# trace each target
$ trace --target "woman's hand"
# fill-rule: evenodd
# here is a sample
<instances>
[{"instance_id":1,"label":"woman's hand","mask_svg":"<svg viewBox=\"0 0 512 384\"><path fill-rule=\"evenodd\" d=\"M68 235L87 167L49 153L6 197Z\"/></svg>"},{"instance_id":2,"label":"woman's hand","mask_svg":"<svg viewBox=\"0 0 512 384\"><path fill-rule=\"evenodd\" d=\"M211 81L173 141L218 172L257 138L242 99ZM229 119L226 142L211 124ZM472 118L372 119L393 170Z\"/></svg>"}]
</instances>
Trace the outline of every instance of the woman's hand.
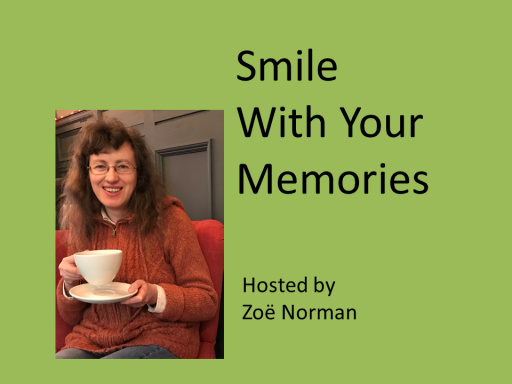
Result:
<instances>
[{"instance_id":1,"label":"woman's hand","mask_svg":"<svg viewBox=\"0 0 512 384\"><path fill-rule=\"evenodd\" d=\"M71 288L79 284L80 280L83 278L78 269L75 263L74 256L75 255L71 255L62 259L62 261L59 265L60 276L64 279L64 283L66 292L67 294Z\"/></svg>"},{"instance_id":2,"label":"woman's hand","mask_svg":"<svg viewBox=\"0 0 512 384\"><path fill-rule=\"evenodd\" d=\"M138 293L134 296L123 302L120 304L125 304L135 308L138 308L148 304L153 305L157 303L158 290L156 285L148 283L142 280L136 280L128 289L129 293L135 292L138 288Z\"/></svg>"}]
</instances>

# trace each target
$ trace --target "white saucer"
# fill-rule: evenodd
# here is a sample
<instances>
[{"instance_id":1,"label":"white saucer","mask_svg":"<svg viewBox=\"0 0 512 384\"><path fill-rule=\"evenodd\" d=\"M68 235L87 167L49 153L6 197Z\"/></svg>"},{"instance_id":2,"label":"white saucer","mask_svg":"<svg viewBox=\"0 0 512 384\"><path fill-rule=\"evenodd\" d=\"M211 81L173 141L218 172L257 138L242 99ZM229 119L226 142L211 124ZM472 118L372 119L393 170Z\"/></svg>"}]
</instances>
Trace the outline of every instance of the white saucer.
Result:
<instances>
[{"instance_id":1,"label":"white saucer","mask_svg":"<svg viewBox=\"0 0 512 384\"><path fill-rule=\"evenodd\" d=\"M127 292L130 284L117 282L113 282L105 286L100 287L89 284L78 285L70 289L69 293L75 298L83 302L101 304L121 302L135 295L138 290L132 293Z\"/></svg>"}]
</instances>

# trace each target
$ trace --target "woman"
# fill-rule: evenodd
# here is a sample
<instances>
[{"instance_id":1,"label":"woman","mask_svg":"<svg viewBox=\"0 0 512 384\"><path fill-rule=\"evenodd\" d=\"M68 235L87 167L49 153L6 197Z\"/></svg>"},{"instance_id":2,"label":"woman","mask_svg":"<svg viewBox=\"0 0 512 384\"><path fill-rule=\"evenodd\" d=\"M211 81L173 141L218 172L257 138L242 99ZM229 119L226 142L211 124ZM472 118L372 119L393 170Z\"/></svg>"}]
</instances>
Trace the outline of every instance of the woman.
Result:
<instances>
[{"instance_id":1,"label":"woman","mask_svg":"<svg viewBox=\"0 0 512 384\"><path fill-rule=\"evenodd\" d=\"M199 323L211 319L216 311L218 299L192 224L180 202L174 198L165 196L165 189L157 174L152 153L137 130L125 127L117 120L94 122L82 129L64 185L65 204L61 214L63 228L69 227L68 252L71 256L64 258L59 267L61 279L57 288L57 305L62 318L75 328L66 338L66 345L55 357L60 359L73 358L103 358L108 359L131 358L196 358L199 347ZM72 298L68 290L84 281L74 262L74 252L96 249L119 249L123 251L123 260L115 281L131 284L129 291L138 293L122 303L106 304L88 304Z\"/></svg>"}]
</instances>

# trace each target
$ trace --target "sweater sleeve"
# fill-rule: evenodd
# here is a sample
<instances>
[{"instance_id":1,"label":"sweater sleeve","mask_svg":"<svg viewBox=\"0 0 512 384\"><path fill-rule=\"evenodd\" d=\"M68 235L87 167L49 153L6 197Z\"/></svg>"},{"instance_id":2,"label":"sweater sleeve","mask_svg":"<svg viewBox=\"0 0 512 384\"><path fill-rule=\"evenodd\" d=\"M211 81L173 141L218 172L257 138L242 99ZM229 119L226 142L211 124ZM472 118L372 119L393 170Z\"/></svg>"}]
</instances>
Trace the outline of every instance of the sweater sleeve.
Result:
<instances>
[{"instance_id":1,"label":"sweater sleeve","mask_svg":"<svg viewBox=\"0 0 512 384\"><path fill-rule=\"evenodd\" d=\"M192 223L184 211L177 207L173 207L172 219L168 223L168 234L170 238L170 261L176 275L176 284L158 283L165 291L167 303L163 312L153 314L159 318L172 321L195 322L207 321L215 315L218 303L218 295L214 289L209 270L203 255Z\"/></svg>"},{"instance_id":2,"label":"sweater sleeve","mask_svg":"<svg viewBox=\"0 0 512 384\"><path fill-rule=\"evenodd\" d=\"M56 290L57 300L57 305L59 313L65 322L73 326L78 324L82 320L84 311L89 305L89 304L75 299L71 300L67 299L63 294L63 279L61 278L58 285Z\"/></svg>"}]
</instances>

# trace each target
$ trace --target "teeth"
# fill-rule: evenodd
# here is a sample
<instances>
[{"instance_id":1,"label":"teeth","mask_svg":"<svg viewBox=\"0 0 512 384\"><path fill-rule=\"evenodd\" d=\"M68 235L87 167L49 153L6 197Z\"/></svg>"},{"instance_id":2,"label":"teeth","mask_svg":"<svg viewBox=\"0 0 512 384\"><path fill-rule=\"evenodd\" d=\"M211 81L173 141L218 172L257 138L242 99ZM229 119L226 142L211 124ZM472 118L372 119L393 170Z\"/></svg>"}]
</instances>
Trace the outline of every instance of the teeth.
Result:
<instances>
[{"instance_id":1,"label":"teeth","mask_svg":"<svg viewBox=\"0 0 512 384\"><path fill-rule=\"evenodd\" d=\"M121 190L121 188L115 188L117 189L111 188L103 188L107 191L113 193L117 192Z\"/></svg>"}]
</instances>

